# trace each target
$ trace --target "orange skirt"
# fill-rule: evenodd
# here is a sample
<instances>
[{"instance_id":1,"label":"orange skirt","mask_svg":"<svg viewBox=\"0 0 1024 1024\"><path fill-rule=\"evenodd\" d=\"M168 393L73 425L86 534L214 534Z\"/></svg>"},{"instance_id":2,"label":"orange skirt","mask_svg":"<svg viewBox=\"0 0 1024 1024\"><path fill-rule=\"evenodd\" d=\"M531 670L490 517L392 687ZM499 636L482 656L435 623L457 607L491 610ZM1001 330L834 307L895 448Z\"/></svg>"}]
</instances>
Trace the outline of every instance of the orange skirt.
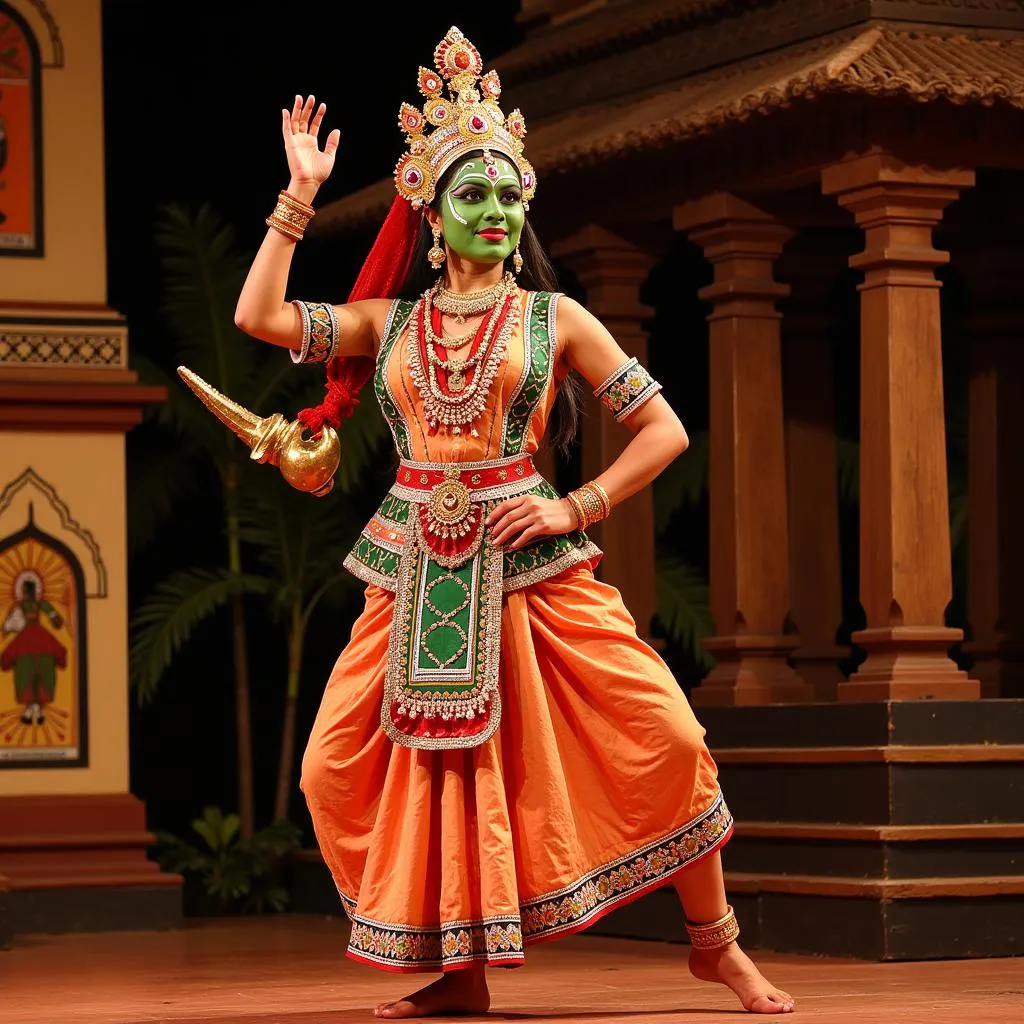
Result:
<instances>
[{"instance_id":1,"label":"orange skirt","mask_svg":"<svg viewBox=\"0 0 1024 1024\"><path fill-rule=\"evenodd\" d=\"M724 845L733 825L718 785L717 769L684 694L660 656L641 640L617 590L596 580L588 566L581 566L505 597L502 627L502 723L493 738L469 750L429 751L395 745L381 732L380 715L393 603L391 592L373 586L328 682L304 757L301 783L320 847L352 924L348 956L385 969L406 972L448 970L480 962L512 966L523 963L525 944L576 932Z\"/></svg>"}]
</instances>

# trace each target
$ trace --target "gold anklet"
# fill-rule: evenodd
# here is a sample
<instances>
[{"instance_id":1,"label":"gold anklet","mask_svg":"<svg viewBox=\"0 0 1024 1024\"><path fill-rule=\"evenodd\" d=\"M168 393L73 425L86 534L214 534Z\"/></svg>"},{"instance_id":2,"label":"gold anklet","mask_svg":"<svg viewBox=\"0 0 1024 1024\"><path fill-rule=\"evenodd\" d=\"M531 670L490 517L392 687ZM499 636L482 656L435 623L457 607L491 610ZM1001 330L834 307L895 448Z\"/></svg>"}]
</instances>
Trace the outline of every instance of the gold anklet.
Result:
<instances>
[{"instance_id":1,"label":"gold anklet","mask_svg":"<svg viewBox=\"0 0 1024 1024\"><path fill-rule=\"evenodd\" d=\"M685 925L693 948L705 950L714 950L723 948L736 940L740 931L733 907L729 904L727 913L721 918L713 922L702 924L693 924L687 921Z\"/></svg>"}]
</instances>

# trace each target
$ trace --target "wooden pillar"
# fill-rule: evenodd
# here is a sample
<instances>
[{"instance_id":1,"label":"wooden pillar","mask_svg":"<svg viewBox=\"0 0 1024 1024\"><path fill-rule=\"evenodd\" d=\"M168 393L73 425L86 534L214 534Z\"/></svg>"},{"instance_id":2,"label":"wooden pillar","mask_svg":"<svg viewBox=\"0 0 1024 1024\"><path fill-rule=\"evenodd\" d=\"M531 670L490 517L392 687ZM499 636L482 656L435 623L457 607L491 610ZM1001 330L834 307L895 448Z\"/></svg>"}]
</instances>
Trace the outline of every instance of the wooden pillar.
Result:
<instances>
[{"instance_id":1,"label":"wooden pillar","mask_svg":"<svg viewBox=\"0 0 1024 1024\"><path fill-rule=\"evenodd\" d=\"M853 248L841 232L800 232L779 260L778 277L792 288L790 297L782 303L782 353L790 559L791 615L801 641L789 660L801 678L813 686L817 701L836 701L838 683L845 678L838 662L850 654L849 647L836 644L836 635L843 616L842 599L832 341L829 334L833 318L829 297Z\"/></svg>"},{"instance_id":2,"label":"wooden pillar","mask_svg":"<svg viewBox=\"0 0 1024 1024\"><path fill-rule=\"evenodd\" d=\"M1018 247L1019 236L1006 237L991 220L987 223L993 234L984 250L972 252L957 262L969 286L971 311L967 323L970 336L969 421L968 431L969 505L967 617L973 639L963 649L974 658L972 674L980 681L982 697L1024 697L1024 589L1019 585L1024 568L1024 480L1020 472L1020 454L1024 439L1024 317L1019 300L1020 281L1024 278L1024 263Z\"/></svg>"},{"instance_id":3,"label":"wooden pillar","mask_svg":"<svg viewBox=\"0 0 1024 1024\"><path fill-rule=\"evenodd\" d=\"M710 386L709 457L710 544L710 595L716 635L704 642L717 664L690 698L697 705L755 705L814 698L811 687L799 679L786 660L799 641L796 636L783 634L790 603L788 538L779 318L774 302L789 293L787 287L773 280L771 268L792 233L765 213L731 194L718 193L676 208L673 225L699 244L714 267L714 282L701 290L700 296L711 303L709 342Z\"/></svg>"},{"instance_id":4,"label":"wooden pillar","mask_svg":"<svg viewBox=\"0 0 1024 1024\"><path fill-rule=\"evenodd\" d=\"M570 268L586 291L586 306L607 328L627 354L648 365L648 338L642 322L654 311L640 302L639 291L654 263L654 258L628 241L599 226L589 225L577 234L554 245L551 253ZM656 611L653 492L648 486L618 506L609 519L588 529L588 533L605 554L598 572L604 581L616 587L637 624L638 634L652 644L651 625ZM594 479L620 454L633 436L606 411L587 388L581 427L582 480Z\"/></svg>"},{"instance_id":5,"label":"wooden pillar","mask_svg":"<svg viewBox=\"0 0 1024 1024\"><path fill-rule=\"evenodd\" d=\"M962 639L962 630L945 627L945 612L952 591L938 282L933 269L949 258L932 247L932 232L946 206L975 181L973 171L941 171L906 165L887 153L875 152L829 166L822 171L822 188L852 212L865 233L865 251L851 258L849 265L864 272L861 294L860 593L868 627L852 636L868 655L851 679L839 685L840 700L966 699L979 697L979 684L969 679L948 656L948 647Z\"/></svg>"}]
</instances>

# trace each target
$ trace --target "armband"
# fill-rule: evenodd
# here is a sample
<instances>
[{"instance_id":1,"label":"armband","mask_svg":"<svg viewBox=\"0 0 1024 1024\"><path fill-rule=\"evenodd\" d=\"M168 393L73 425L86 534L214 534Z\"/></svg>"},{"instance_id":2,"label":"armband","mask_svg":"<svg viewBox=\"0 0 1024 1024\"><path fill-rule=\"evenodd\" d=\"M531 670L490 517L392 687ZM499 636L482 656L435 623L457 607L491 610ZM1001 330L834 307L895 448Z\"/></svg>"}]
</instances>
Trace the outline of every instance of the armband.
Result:
<instances>
[{"instance_id":1,"label":"armband","mask_svg":"<svg viewBox=\"0 0 1024 1024\"><path fill-rule=\"evenodd\" d=\"M595 390L594 394L614 416L619 423L635 412L663 388L634 357L621 366Z\"/></svg>"},{"instance_id":2,"label":"armband","mask_svg":"<svg viewBox=\"0 0 1024 1024\"><path fill-rule=\"evenodd\" d=\"M310 303L299 300L292 301L299 311L302 321L302 345L299 351L290 350L292 361L297 364L314 363L325 363L335 356L339 339L339 332L337 320L333 305L329 303Z\"/></svg>"}]
</instances>

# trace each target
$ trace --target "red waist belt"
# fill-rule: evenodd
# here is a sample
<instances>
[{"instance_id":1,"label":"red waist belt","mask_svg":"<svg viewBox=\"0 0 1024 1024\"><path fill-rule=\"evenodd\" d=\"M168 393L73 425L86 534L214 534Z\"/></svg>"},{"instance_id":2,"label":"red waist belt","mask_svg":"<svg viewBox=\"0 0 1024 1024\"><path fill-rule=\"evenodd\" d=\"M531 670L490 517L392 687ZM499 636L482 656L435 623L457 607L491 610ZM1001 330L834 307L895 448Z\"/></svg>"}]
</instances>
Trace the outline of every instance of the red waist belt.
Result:
<instances>
[{"instance_id":1,"label":"red waist belt","mask_svg":"<svg viewBox=\"0 0 1024 1024\"><path fill-rule=\"evenodd\" d=\"M532 456L525 455L496 460L440 464L401 460L392 494L422 503L441 484L451 485L455 481L466 489L468 499L475 502L510 497L530 489L543 481L543 477L536 471ZM453 488L461 492L462 488Z\"/></svg>"},{"instance_id":2,"label":"red waist belt","mask_svg":"<svg viewBox=\"0 0 1024 1024\"><path fill-rule=\"evenodd\" d=\"M499 460L437 464L402 460L390 494L418 504L418 515L414 517L417 539L441 565L452 567L462 564L478 551L484 535L484 517L480 504L490 501L498 502L527 492L544 481L536 470L531 456L518 456Z\"/></svg>"}]
</instances>

